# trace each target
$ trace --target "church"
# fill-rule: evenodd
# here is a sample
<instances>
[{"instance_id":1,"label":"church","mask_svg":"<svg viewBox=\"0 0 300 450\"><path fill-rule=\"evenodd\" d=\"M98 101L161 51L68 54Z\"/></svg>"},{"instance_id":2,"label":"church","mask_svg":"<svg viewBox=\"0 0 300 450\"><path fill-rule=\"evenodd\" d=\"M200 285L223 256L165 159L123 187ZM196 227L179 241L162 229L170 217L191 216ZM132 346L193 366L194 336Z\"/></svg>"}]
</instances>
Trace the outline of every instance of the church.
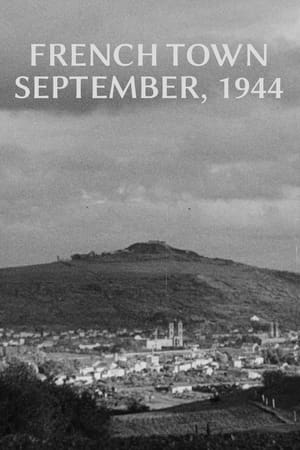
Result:
<instances>
[{"instance_id":1,"label":"church","mask_svg":"<svg viewBox=\"0 0 300 450\"><path fill-rule=\"evenodd\" d=\"M146 346L147 350L161 350L164 348L183 348L183 324L180 319L177 323L171 322L169 324L168 337L158 337L158 331L156 330L154 339L147 339Z\"/></svg>"}]
</instances>

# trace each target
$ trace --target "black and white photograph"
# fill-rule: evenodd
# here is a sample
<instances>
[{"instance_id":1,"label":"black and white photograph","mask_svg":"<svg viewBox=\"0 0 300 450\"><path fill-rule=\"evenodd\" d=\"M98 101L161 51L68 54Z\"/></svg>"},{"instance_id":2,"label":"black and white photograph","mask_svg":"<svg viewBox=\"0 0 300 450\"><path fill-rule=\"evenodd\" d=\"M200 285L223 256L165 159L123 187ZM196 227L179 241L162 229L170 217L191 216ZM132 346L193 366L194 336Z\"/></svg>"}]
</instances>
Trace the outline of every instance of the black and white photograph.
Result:
<instances>
[{"instance_id":1,"label":"black and white photograph","mask_svg":"<svg viewBox=\"0 0 300 450\"><path fill-rule=\"evenodd\" d=\"M300 450L300 0L0 0L0 449L32 450L228 450Z\"/></svg>"}]
</instances>

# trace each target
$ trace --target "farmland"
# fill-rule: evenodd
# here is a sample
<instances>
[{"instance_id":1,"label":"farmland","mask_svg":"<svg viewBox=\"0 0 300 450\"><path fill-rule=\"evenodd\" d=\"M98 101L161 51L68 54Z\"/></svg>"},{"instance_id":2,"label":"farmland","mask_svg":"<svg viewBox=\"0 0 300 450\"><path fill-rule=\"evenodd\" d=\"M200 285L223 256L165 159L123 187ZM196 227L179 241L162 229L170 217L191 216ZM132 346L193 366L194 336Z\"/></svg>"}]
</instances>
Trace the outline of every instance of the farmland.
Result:
<instances>
[{"instance_id":1,"label":"farmland","mask_svg":"<svg viewBox=\"0 0 300 450\"><path fill-rule=\"evenodd\" d=\"M213 435L209 438L203 435L170 436L162 438L157 436L149 437L134 437L126 439L116 439L110 443L105 450L159 450L163 449L182 450L182 449L189 450L246 450L298 450L300 447L300 431L280 427L270 431L262 430L243 432L220 434Z\"/></svg>"},{"instance_id":2,"label":"farmland","mask_svg":"<svg viewBox=\"0 0 300 450\"><path fill-rule=\"evenodd\" d=\"M206 434L208 423L212 434L248 430L262 427L275 427L283 423L274 415L270 414L251 404L246 404L225 408L206 409L179 413L152 413L133 414L113 417L112 422L112 434L115 436L130 437L134 436L173 435L181 435L192 434L196 432L200 434Z\"/></svg>"}]
</instances>

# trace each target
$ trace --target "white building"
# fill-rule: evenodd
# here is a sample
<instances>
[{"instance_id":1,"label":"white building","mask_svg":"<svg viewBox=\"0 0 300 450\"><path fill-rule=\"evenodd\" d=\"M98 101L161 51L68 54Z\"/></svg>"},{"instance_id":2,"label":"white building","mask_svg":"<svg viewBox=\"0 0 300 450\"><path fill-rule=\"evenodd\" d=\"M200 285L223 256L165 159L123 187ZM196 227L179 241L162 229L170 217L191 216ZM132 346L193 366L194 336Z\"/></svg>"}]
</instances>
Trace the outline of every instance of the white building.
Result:
<instances>
[{"instance_id":1,"label":"white building","mask_svg":"<svg viewBox=\"0 0 300 450\"><path fill-rule=\"evenodd\" d=\"M260 366L264 364L264 358L261 356L257 356L254 360L253 362L255 366Z\"/></svg>"},{"instance_id":2,"label":"white building","mask_svg":"<svg viewBox=\"0 0 300 450\"><path fill-rule=\"evenodd\" d=\"M94 367L90 366L92 367L85 367L80 369L80 374L85 376L85 375L89 374L93 374L95 370Z\"/></svg>"},{"instance_id":3,"label":"white building","mask_svg":"<svg viewBox=\"0 0 300 450\"><path fill-rule=\"evenodd\" d=\"M125 369L117 367L116 368L112 368L107 370L102 373L102 378L121 378L125 376Z\"/></svg>"},{"instance_id":4,"label":"white building","mask_svg":"<svg viewBox=\"0 0 300 450\"><path fill-rule=\"evenodd\" d=\"M76 382L78 382L86 384L92 384L94 380L94 378L92 374L88 374L90 375L86 375L76 376L75 381Z\"/></svg>"},{"instance_id":5,"label":"white building","mask_svg":"<svg viewBox=\"0 0 300 450\"><path fill-rule=\"evenodd\" d=\"M196 358L196 359L192 361L192 368L196 369L212 363L213 361L213 359L211 358Z\"/></svg>"},{"instance_id":6,"label":"white building","mask_svg":"<svg viewBox=\"0 0 300 450\"><path fill-rule=\"evenodd\" d=\"M204 367L204 369L205 375L210 376L214 375L213 374L214 370L211 366L208 366Z\"/></svg>"},{"instance_id":7,"label":"white building","mask_svg":"<svg viewBox=\"0 0 300 450\"><path fill-rule=\"evenodd\" d=\"M192 392L192 386L190 385L183 385L181 386L171 386L171 393L174 394L181 394L187 392Z\"/></svg>"},{"instance_id":8,"label":"white building","mask_svg":"<svg viewBox=\"0 0 300 450\"><path fill-rule=\"evenodd\" d=\"M153 365L155 366L159 365L159 356L157 355L149 355L147 358L148 363L149 365Z\"/></svg>"},{"instance_id":9,"label":"white building","mask_svg":"<svg viewBox=\"0 0 300 450\"><path fill-rule=\"evenodd\" d=\"M155 339L147 339L146 344L146 348L149 350L160 350L165 347L171 347L173 346L173 342L172 339L166 338L159 338Z\"/></svg>"},{"instance_id":10,"label":"white building","mask_svg":"<svg viewBox=\"0 0 300 450\"><path fill-rule=\"evenodd\" d=\"M190 362L186 363L183 363L175 364L173 371L174 375L176 373L182 372L185 372L192 369L192 363Z\"/></svg>"},{"instance_id":11,"label":"white building","mask_svg":"<svg viewBox=\"0 0 300 450\"><path fill-rule=\"evenodd\" d=\"M248 374L248 378L253 380L257 380L262 378L262 375L260 373L253 371L249 371Z\"/></svg>"},{"instance_id":12,"label":"white building","mask_svg":"<svg viewBox=\"0 0 300 450\"><path fill-rule=\"evenodd\" d=\"M147 363L144 361L139 361L135 363L134 367L134 371L137 372L141 372L147 368Z\"/></svg>"},{"instance_id":13,"label":"white building","mask_svg":"<svg viewBox=\"0 0 300 450\"><path fill-rule=\"evenodd\" d=\"M241 369L243 366L243 361L241 359L237 359L233 361L233 367L236 368Z\"/></svg>"},{"instance_id":14,"label":"white building","mask_svg":"<svg viewBox=\"0 0 300 450\"><path fill-rule=\"evenodd\" d=\"M60 386L64 384L66 379L66 375L58 375L55 380L56 381L54 381L57 386Z\"/></svg>"}]
</instances>

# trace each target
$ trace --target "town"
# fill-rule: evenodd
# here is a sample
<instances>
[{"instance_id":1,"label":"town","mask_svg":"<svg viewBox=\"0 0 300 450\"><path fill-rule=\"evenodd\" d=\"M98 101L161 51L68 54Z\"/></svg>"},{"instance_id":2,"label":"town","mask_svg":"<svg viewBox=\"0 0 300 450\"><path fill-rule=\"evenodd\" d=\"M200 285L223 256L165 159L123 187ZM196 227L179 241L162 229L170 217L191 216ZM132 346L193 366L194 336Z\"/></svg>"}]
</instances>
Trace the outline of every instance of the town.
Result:
<instances>
[{"instance_id":1,"label":"town","mask_svg":"<svg viewBox=\"0 0 300 450\"><path fill-rule=\"evenodd\" d=\"M151 330L136 329L130 330L125 328L116 330L94 329L79 329L58 331L41 329L27 330L0 329L0 350L2 370L10 364L19 361L28 364L40 380L51 380L57 385L69 385L80 392L88 391L102 404L112 410L133 412L160 409L190 402L216 398L229 389L247 389L261 385L264 371L279 369L287 373L296 374L300 373L300 365L299 332L290 330L281 330L278 322L265 320L254 315L249 320L248 331L233 329L226 333L209 333L204 330L185 330L183 322L179 319L171 322L165 327L161 326Z\"/></svg>"}]
</instances>

